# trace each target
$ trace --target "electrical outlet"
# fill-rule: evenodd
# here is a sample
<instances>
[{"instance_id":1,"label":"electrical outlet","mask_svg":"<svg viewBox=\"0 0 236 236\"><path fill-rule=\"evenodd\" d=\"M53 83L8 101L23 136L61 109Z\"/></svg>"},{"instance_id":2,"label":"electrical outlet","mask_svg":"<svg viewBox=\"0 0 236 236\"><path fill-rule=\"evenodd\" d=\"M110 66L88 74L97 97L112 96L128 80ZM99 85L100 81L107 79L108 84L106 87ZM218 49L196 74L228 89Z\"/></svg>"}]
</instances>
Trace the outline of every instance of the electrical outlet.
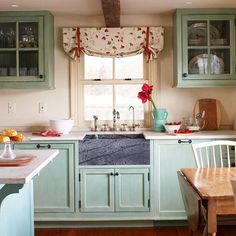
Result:
<instances>
[{"instance_id":1,"label":"electrical outlet","mask_svg":"<svg viewBox=\"0 0 236 236\"><path fill-rule=\"evenodd\" d=\"M46 107L46 103L41 103L43 102L39 103L39 113L43 113L47 111Z\"/></svg>"},{"instance_id":2,"label":"electrical outlet","mask_svg":"<svg viewBox=\"0 0 236 236\"><path fill-rule=\"evenodd\" d=\"M8 105L8 113L11 114L15 114L16 112L16 103L12 102L9 102Z\"/></svg>"}]
</instances>

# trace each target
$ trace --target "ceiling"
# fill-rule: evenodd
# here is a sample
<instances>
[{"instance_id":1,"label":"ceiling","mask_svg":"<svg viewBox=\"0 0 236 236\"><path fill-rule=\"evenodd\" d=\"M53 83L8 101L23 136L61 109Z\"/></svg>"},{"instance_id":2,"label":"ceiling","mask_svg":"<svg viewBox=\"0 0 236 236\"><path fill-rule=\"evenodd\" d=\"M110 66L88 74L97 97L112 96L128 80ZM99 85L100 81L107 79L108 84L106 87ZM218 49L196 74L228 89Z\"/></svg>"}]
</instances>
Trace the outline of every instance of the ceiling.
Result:
<instances>
[{"instance_id":1,"label":"ceiling","mask_svg":"<svg viewBox=\"0 0 236 236\"><path fill-rule=\"evenodd\" d=\"M100 0L29 0L0 0L0 7L1 11L10 11L15 10L19 11L28 10L49 10L55 15L102 15L102 9ZM170 12L177 8L236 8L236 0L120 0L121 11L121 15L140 14L158 14ZM10 6L13 4L18 4L19 6L17 9ZM186 4L185 1L191 1L193 4Z\"/></svg>"}]
</instances>

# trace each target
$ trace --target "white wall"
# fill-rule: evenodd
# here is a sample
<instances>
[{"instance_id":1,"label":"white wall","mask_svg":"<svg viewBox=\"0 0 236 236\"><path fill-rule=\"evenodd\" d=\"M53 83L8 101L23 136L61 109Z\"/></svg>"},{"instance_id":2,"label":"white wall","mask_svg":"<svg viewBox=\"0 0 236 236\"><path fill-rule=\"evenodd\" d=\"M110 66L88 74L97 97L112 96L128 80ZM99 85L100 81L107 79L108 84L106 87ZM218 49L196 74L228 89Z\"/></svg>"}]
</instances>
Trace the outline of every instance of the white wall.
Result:
<instances>
[{"instance_id":1,"label":"white wall","mask_svg":"<svg viewBox=\"0 0 236 236\"><path fill-rule=\"evenodd\" d=\"M98 16L91 17L79 16L55 16L55 72L56 90L0 90L0 126L11 127L22 126L22 129L38 129L48 125L48 120L58 118L68 118L70 114L69 93L69 61L68 57L64 52L62 46L62 35L61 31L62 27L79 26L89 27L90 26L104 26L104 21L102 17ZM158 60L158 98L157 103L159 107L166 107L169 112L169 116L170 120L179 120L183 117L190 116L192 112L195 101L200 98L214 98L219 99L222 105L222 124L227 125L233 124L234 112L236 109L234 102L236 98L236 89L232 88L177 89L172 87L173 81L173 59L172 36L172 17L170 13L167 15L139 15L121 16L121 26L155 26L162 25L165 29L165 47ZM7 114L8 102L16 103L16 114ZM47 113L39 113L39 102L47 103Z\"/></svg>"}]
</instances>

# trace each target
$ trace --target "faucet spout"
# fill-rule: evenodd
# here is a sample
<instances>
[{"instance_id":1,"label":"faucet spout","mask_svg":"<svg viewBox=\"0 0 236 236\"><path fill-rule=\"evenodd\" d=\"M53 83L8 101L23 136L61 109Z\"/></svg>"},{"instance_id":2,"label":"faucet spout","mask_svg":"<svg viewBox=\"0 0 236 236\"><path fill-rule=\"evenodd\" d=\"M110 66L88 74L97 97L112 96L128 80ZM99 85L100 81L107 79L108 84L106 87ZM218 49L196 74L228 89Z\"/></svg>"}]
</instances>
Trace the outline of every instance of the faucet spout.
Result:
<instances>
[{"instance_id":1,"label":"faucet spout","mask_svg":"<svg viewBox=\"0 0 236 236\"><path fill-rule=\"evenodd\" d=\"M135 124L135 110L133 106L130 106L129 108L129 112L132 108L133 115L133 119L131 129L133 131L135 131L135 128L140 126L138 125L140 124Z\"/></svg>"}]
</instances>

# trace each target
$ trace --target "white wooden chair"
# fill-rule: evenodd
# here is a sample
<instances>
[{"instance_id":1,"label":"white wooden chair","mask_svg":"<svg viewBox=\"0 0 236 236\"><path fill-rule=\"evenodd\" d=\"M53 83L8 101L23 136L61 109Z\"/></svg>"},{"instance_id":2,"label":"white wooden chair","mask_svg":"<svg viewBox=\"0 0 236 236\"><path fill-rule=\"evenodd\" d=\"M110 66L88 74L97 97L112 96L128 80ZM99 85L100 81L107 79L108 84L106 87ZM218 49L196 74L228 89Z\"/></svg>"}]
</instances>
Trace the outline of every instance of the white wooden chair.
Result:
<instances>
[{"instance_id":1,"label":"white wooden chair","mask_svg":"<svg viewBox=\"0 0 236 236\"><path fill-rule=\"evenodd\" d=\"M212 167L214 168L219 167L226 167L230 168L231 166L235 166L236 160L236 143L235 141L221 140L217 140L219 141L214 141L206 142L202 143L192 144L192 147L197 168Z\"/></svg>"}]
</instances>

